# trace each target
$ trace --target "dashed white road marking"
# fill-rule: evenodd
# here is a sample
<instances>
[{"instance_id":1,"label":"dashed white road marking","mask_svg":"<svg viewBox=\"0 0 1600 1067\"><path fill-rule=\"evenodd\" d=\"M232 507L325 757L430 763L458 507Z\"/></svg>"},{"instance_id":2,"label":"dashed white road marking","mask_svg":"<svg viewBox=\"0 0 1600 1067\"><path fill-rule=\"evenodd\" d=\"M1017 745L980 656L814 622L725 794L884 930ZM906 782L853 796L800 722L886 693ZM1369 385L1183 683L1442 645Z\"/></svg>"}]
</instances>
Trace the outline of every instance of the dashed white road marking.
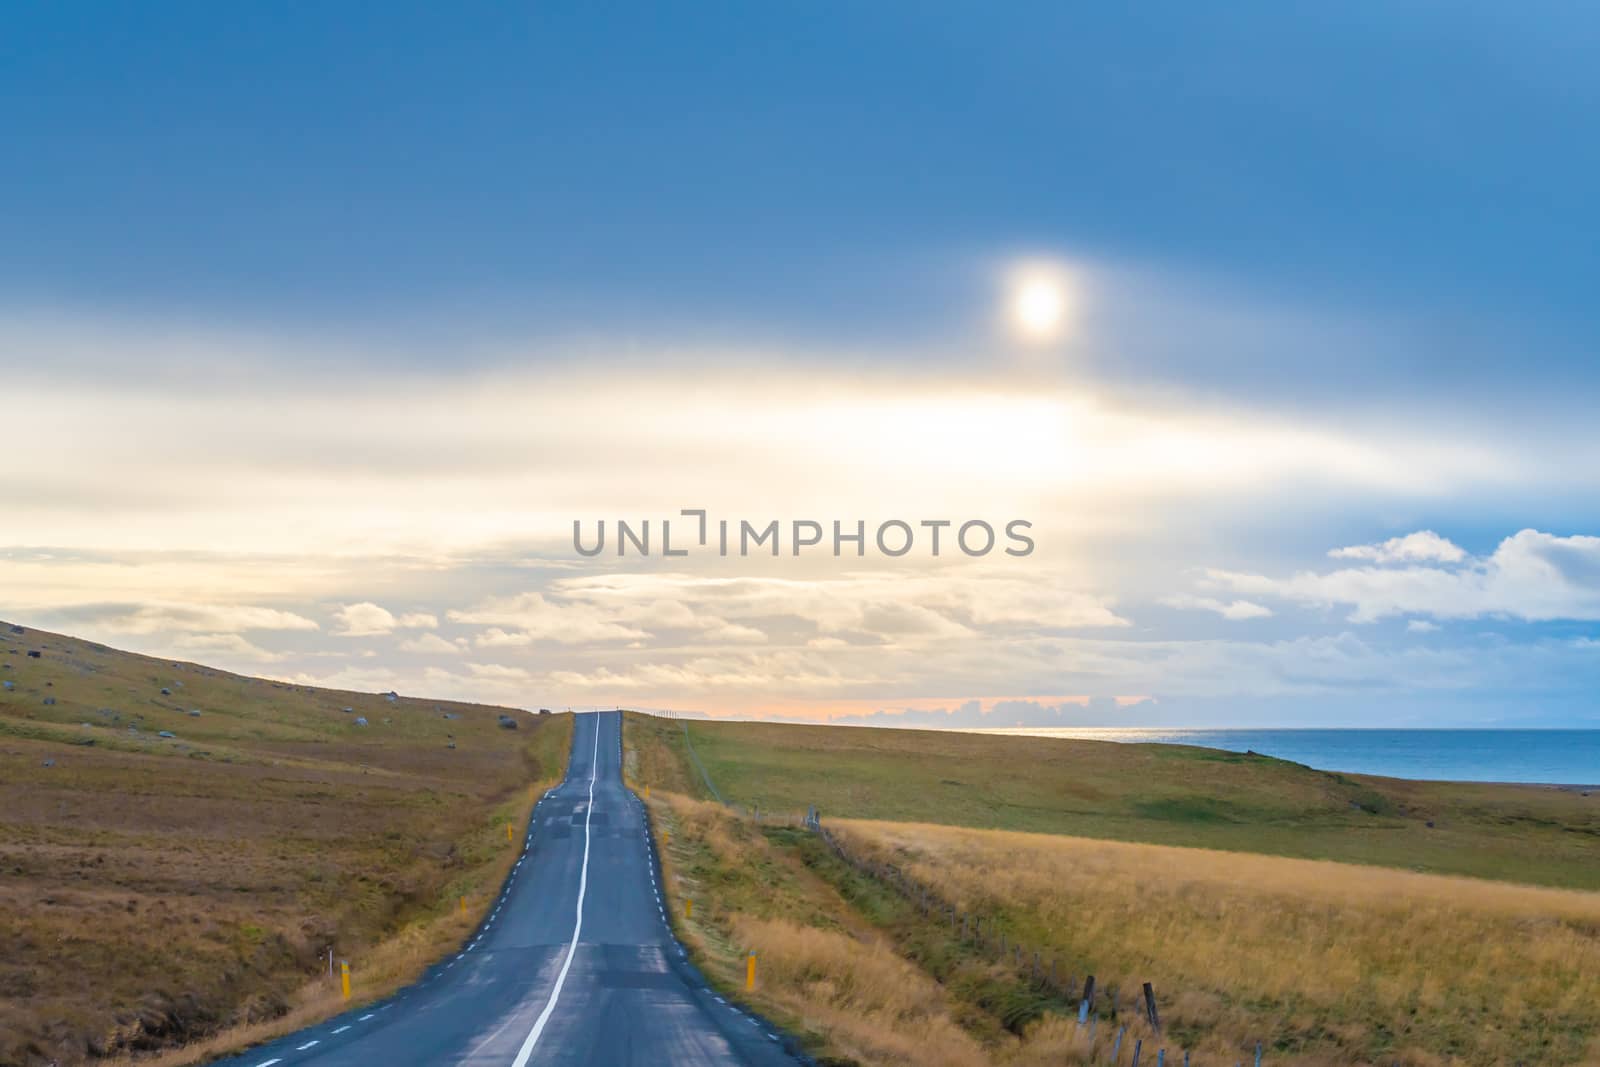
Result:
<instances>
[{"instance_id":1,"label":"dashed white road marking","mask_svg":"<svg viewBox=\"0 0 1600 1067\"><path fill-rule=\"evenodd\" d=\"M281 1062L280 1058L273 1058L256 1065L256 1067L271 1067L275 1064Z\"/></svg>"},{"instance_id":2,"label":"dashed white road marking","mask_svg":"<svg viewBox=\"0 0 1600 1067\"><path fill-rule=\"evenodd\" d=\"M594 743L591 758L591 776L585 808L585 840L577 900L574 929L567 956L558 975L550 998L521 1047L513 1063L513 1067L525 1067L557 1004L578 946L581 933L591 842L590 824L598 762L598 742L600 723L596 717Z\"/></svg>"},{"instance_id":3,"label":"dashed white road marking","mask_svg":"<svg viewBox=\"0 0 1600 1067\"><path fill-rule=\"evenodd\" d=\"M295 1051L305 1051L320 1043L318 1039L312 1039L304 1044L296 1047Z\"/></svg>"},{"instance_id":4,"label":"dashed white road marking","mask_svg":"<svg viewBox=\"0 0 1600 1067\"><path fill-rule=\"evenodd\" d=\"M331 1033L335 1035L342 1033L351 1029L351 1026L348 1024L335 1029Z\"/></svg>"},{"instance_id":5,"label":"dashed white road marking","mask_svg":"<svg viewBox=\"0 0 1600 1067\"><path fill-rule=\"evenodd\" d=\"M369 1013L359 1017L357 1021L365 1021L369 1020L374 1017L374 1013Z\"/></svg>"}]
</instances>

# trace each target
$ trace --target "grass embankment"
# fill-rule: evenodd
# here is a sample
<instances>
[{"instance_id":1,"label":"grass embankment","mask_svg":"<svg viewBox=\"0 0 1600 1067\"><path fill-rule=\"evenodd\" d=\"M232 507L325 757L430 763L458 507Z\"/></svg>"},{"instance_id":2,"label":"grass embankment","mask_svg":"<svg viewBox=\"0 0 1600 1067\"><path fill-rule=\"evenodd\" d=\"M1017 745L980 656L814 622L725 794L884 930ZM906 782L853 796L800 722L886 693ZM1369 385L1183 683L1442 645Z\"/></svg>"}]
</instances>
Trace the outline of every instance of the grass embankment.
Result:
<instances>
[{"instance_id":1,"label":"grass embankment","mask_svg":"<svg viewBox=\"0 0 1600 1067\"><path fill-rule=\"evenodd\" d=\"M694 721L689 726L695 750L728 802L765 811L801 811L813 803L827 816L933 823L1190 846L1383 866L1582 889L1600 889L1600 793L1591 796L1546 787L1408 781L1322 771L1272 758L1183 746L995 736L954 732Z\"/></svg>"},{"instance_id":2,"label":"grass embankment","mask_svg":"<svg viewBox=\"0 0 1600 1067\"><path fill-rule=\"evenodd\" d=\"M158 1062L188 1062L304 1024L341 1006L326 974L326 951L351 960L355 997L376 997L407 981L455 945L479 918L513 858L504 826L523 826L536 788L561 777L569 748L570 718L518 715L519 730L500 729L495 708L312 689L115 651L92 643L37 631L17 635L0 626L0 679L15 686L0 693L0 967L0 1064L76 1063L102 1056L172 1050Z\"/></svg>"},{"instance_id":3,"label":"grass embankment","mask_svg":"<svg viewBox=\"0 0 1600 1067\"><path fill-rule=\"evenodd\" d=\"M694 722L694 747L729 800L769 810L797 810L814 801L853 851L888 858L957 908L990 920L1079 976L1096 973L1104 1012L1111 987L1120 990L1124 1023L1142 981L1156 985L1166 1030L1161 1045L1193 1049L1195 1065L1234 1063L1261 1040L1271 1062L1305 1064L1600 1063L1600 895L1354 865L1241 854L1253 826L1263 830L1262 851L1390 858L1392 867L1411 866L1381 834L1409 840L1437 830L1428 866L1580 884L1592 883L1593 799L1549 790L1397 782L1324 774L1279 761L1046 740ZM668 893L697 892L718 936L695 939L724 981L737 985L740 951L760 951L773 984L755 999L804 1023L824 1049L868 1063L938 1062L937 1056L977 1055L975 1062L1080 1062L1088 1050L1047 992L916 911L898 894L840 864L809 835L756 824L706 805L662 797L657 818L684 821L687 809L714 827L675 841ZM641 772L689 793L705 793L684 749L681 724L630 716L628 735ZM748 872L797 862L827 885L812 913L770 914L783 895ZM1086 822L1091 838L827 817L879 808L924 821L1043 824L1070 833ZM896 977L920 1011L895 1008L876 989L884 952L921 978ZM1541 813L1527 832L1551 852L1531 875L1516 864L1527 850L1506 832ZM1230 852L1106 841L1118 826L1141 838L1187 836L1193 844L1227 843ZM1195 809L1229 812L1228 821L1174 818ZM862 1014L875 1022L865 1037L847 1023ZM1112 1029L1102 1020L1097 1034L1102 1058ZM940 1028L948 1021L968 1040L953 1043ZM804 948L822 937L829 947L821 956ZM1074 781L1062 787L1051 779L1071 768Z\"/></svg>"},{"instance_id":4,"label":"grass embankment","mask_svg":"<svg viewBox=\"0 0 1600 1067\"><path fill-rule=\"evenodd\" d=\"M963 911L998 918L1017 940L1085 970L1131 1002L1145 980L1160 990L1167 1041L1220 1064L1262 1039L1276 1060L1302 1064L1592 1063L1600 1060L1600 894L1411 873L1380 868L1068 837L899 823L845 821L833 830L860 852L889 860Z\"/></svg>"},{"instance_id":5,"label":"grass embankment","mask_svg":"<svg viewBox=\"0 0 1600 1067\"><path fill-rule=\"evenodd\" d=\"M722 991L747 1002L802 1039L821 1062L977 1067L984 1064L1037 1065L1067 1063L1070 1030L1060 1019L1048 1020L1028 980L1006 967L962 955L943 927L925 921L898 896L853 873L822 849L816 836L792 827L759 824L717 805L652 788L650 807L658 832L668 835L662 861L678 934L693 949L704 972ZM758 953L758 979L754 991L744 990L746 952ZM693 916L685 918L685 902L694 901Z\"/></svg>"}]
</instances>

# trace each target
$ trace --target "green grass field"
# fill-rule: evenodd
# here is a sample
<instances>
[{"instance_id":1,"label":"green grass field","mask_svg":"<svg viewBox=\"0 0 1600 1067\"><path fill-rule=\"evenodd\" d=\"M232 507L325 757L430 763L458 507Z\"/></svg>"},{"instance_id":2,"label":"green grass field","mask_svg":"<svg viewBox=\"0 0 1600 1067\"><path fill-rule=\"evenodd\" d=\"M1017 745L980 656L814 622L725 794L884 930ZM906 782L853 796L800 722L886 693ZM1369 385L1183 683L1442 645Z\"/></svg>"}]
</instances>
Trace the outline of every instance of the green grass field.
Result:
<instances>
[{"instance_id":1,"label":"green grass field","mask_svg":"<svg viewBox=\"0 0 1600 1067\"><path fill-rule=\"evenodd\" d=\"M813 803L827 816L938 823L979 828L1051 833L1330 860L1584 889L1600 889L1600 795L1540 787L1407 781L1334 773L1270 758L1189 747L887 729L695 721L687 724L694 750L728 802L767 811L801 811ZM640 718L636 728L660 732L662 744L682 758L682 723ZM685 759L677 781L692 795L707 795Z\"/></svg>"},{"instance_id":2,"label":"green grass field","mask_svg":"<svg viewBox=\"0 0 1600 1067\"><path fill-rule=\"evenodd\" d=\"M519 729L501 729L497 709L446 702L311 689L116 651L94 643L3 624L0 632L0 734L0 1015L0 1064L77 1063L93 1056L206 1042L233 1030L254 1035L333 1007L318 981L328 948L351 960L358 996L373 996L408 978L459 940L510 864L504 826L526 820L534 784L559 778L568 755L570 719L517 714Z\"/></svg>"}]
</instances>

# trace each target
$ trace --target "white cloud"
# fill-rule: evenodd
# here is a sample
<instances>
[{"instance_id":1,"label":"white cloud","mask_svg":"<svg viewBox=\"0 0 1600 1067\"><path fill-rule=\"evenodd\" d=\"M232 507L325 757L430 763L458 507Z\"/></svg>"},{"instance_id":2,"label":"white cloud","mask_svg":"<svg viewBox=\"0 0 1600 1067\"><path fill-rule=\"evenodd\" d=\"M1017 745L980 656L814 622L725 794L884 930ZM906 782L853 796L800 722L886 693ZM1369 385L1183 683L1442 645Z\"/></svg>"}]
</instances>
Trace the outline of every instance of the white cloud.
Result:
<instances>
[{"instance_id":1,"label":"white cloud","mask_svg":"<svg viewBox=\"0 0 1600 1067\"><path fill-rule=\"evenodd\" d=\"M237 633L219 633L215 634L181 634L172 638L171 645L177 655L192 656L199 661L211 656L220 656L231 662L257 664L271 663L281 661L283 656L255 645Z\"/></svg>"},{"instance_id":2,"label":"white cloud","mask_svg":"<svg viewBox=\"0 0 1600 1067\"><path fill-rule=\"evenodd\" d=\"M476 635L474 642L479 648L502 648L523 647L531 644L534 639L532 635L524 631L508 631L499 627L492 627Z\"/></svg>"},{"instance_id":3,"label":"white cloud","mask_svg":"<svg viewBox=\"0 0 1600 1067\"><path fill-rule=\"evenodd\" d=\"M362 602L342 606L333 613L337 628L334 632L341 636L353 637L383 635L392 632L398 624L394 615L375 603Z\"/></svg>"},{"instance_id":4,"label":"white cloud","mask_svg":"<svg viewBox=\"0 0 1600 1067\"><path fill-rule=\"evenodd\" d=\"M513 596L491 598L468 610L450 610L447 617L454 622L516 628L520 635L531 640L548 640L563 644L586 644L632 640L650 636L643 630L614 621L592 605L550 600L540 592L527 592ZM478 643L514 644L518 642L503 629L496 629L494 639L482 634Z\"/></svg>"},{"instance_id":5,"label":"white cloud","mask_svg":"<svg viewBox=\"0 0 1600 1067\"><path fill-rule=\"evenodd\" d=\"M400 650L408 653L428 655L453 655L462 653L461 647L446 640L433 633L425 633L414 638L401 642L399 646Z\"/></svg>"},{"instance_id":6,"label":"white cloud","mask_svg":"<svg viewBox=\"0 0 1600 1067\"><path fill-rule=\"evenodd\" d=\"M671 628L717 632L729 622L762 629L769 637L782 628L813 633L869 632L906 639L971 638L976 631L1049 630L1128 626L1128 622L1116 614L1105 597L1077 588L1059 574L1035 570L1021 576L1003 569L950 566L934 571L885 572L854 571L836 575L718 577L678 572L614 573L559 579L553 583L553 595L594 606L607 616L649 629Z\"/></svg>"},{"instance_id":7,"label":"white cloud","mask_svg":"<svg viewBox=\"0 0 1600 1067\"><path fill-rule=\"evenodd\" d=\"M1422 530L1374 544L1336 548L1327 553L1331 558L1364 560L1380 563L1442 562L1447 563L1458 563L1466 557L1465 550L1430 530Z\"/></svg>"},{"instance_id":8,"label":"white cloud","mask_svg":"<svg viewBox=\"0 0 1600 1067\"><path fill-rule=\"evenodd\" d=\"M1438 631L1441 628L1435 623L1419 619L1412 619L1407 624L1407 631L1413 633L1429 633Z\"/></svg>"},{"instance_id":9,"label":"white cloud","mask_svg":"<svg viewBox=\"0 0 1600 1067\"><path fill-rule=\"evenodd\" d=\"M318 624L309 618L284 610L244 605L225 605L153 603L140 605L88 605L55 609L55 613L70 619L90 621L106 633L124 635L148 635L176 632L237 633L258 630L281 631L313 631L319 629Z\"/></svg>"},{"instance_id":10,"label":"white cloud","mask_svg":"<svg viewBox=\"0 0 1600 1067\"><path fill-rule=\"evenodd\" d=\"M469 663L467 666L470 673L475 677L492 681L524 683L532 681L533 675L526 669L507 665L490 663Z\"/></svg>"},{"instance_id":11,"label":"white cloud","mask_svg":"<svg viewBox=\"0 0 1600 1067\"><path fill-rule=\"evenodd\" d=\"M1600 619L1600 536L1560 536L1527 529L1503 540L1489 557L1471 558L1454 567L1416 565L1401 567L1371 566L1341 569L1325 573L1303 572L1284 578L1217 570L1208 571L1206 584L1212 588L1315 605L1350 607L1350 621L1369 622L1396 615L1420 615L1441 618L1509 617L1528 621Z\"/></svg>"},{"instance_id":12,"label":"white cloud","mask_svg":"<svg viewBox=\"0 0 1600 1067\"><path fill-rule=\"evenodd\" d=\"M439 626L437 616L429 613L417 612L404 614L397 619L397 624L400 628L413 629L435 629Z\"/></svg>"},{"instance_id":13,"label":"white cloud","mask_svg":"<svg viewBox=\"0 0 1600 1067\"><path fill-rule=\"evenodd\" d=\"M1162 603L1175 608L1186 610L1201 610L1213 612L1229 620L1238 621L1256 618L1270 617L1273 613L1270 608L1252 601L1238 600L1227 602L1215 598L1189 595L1184 594L1163 598Z\"/></svg>"}]
</instances>

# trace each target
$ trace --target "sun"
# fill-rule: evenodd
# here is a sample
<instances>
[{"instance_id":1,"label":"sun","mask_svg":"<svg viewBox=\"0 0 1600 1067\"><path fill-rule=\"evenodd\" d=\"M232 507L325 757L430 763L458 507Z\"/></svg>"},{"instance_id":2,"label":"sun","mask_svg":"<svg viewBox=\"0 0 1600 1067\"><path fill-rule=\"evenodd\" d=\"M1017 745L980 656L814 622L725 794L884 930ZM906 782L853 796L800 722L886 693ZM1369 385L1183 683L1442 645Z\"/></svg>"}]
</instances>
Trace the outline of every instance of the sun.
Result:
<instances>
[{"instance_id":1,"label":"sun","mask_svg":"<svg viewBox=\"0 0 1600 1067\"><path fill-rule=\"evenodd\" d=\"M1006 305L1006 315L1011 332L1026 343L1041 344L1060 339L1069 330L1074 309L1073 290L1070 280L1062 270L1039 267L1032 267L1015 272L1009 281Z\"/></svg>"},{"instance_id":2,"label":"sun","mask_svg":"<svg viewBox=\"0 0 1600 1067\"><path fill-rule=\"evenodd\" d=\"M1066 297L1061 287L1046 279L1033 279L1020 286L1014 298L1013 313L1019 326L1026 335L1037 337L1048 337L1058 335L1066 313Z\"/></svg>"}]
</instances>

